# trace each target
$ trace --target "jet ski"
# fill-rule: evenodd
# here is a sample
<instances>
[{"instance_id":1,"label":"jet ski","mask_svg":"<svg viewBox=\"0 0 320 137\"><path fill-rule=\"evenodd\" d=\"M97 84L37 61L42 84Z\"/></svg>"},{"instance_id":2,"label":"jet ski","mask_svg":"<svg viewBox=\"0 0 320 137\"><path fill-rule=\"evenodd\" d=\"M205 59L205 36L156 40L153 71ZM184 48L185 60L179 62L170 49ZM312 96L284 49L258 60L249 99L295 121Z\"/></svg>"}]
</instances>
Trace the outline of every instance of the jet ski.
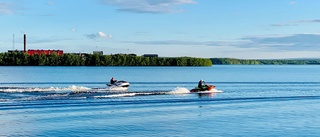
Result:
<instances>
[{"instance_id":1,"label":"jet ski","mask_svg":"<svg viewBox=\"0 0 320 137\"><path fill-rule=\"evenodd\" d=\"M195 88L190 90L191 93L212 93L216 90L212 90L216 87L213 85L206 85L201 88L197 87L195 87Z\"/></svg>"},{"instance_id":2,"label":"jet ski","mask_svg":"<svg viewBox=\"0 0 320 137\"><path fill-rule=\"evenodd\" d=\"M117 87L128 88L130 86L129 82L121 80L119 81L114 82L116 83L110 84L106 84L107 86L112 87Z\"/></svg>"}]
</instances>

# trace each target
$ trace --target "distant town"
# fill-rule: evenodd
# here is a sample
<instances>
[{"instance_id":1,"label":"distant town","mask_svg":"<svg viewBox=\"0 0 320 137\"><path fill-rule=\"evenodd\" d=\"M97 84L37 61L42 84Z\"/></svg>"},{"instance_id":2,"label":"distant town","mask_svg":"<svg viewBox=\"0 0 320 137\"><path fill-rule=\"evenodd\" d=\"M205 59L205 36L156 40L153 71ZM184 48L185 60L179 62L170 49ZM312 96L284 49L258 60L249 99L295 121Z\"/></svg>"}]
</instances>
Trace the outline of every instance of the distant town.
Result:
<instances>
[{"instance_id":1,"label":"distant town","mask_svg":"<svg viewBox=\"0 0 320 137\"><path fill-rule=\"evenodd\" d=\"M58 50L42 49L28 49L27 51L27 36L25 33L23 37L23 41L24 49L22 50L8 50L9 53L15 52L26 53L29 55L39 54L50 55L55 53L55 54L59 55L59 56L64 54L63 50ZM146 57L158 57L158 54L144 54L141 56ZM74 55L85 56L89 54L90 53L69 53ZM93 54L105 55L103 53L103 51L93 51ZM138 56L135 54L129 54L132 56Z\"/></svg>"},{"instance_id":2,"label":"distant town","mask_svg":"<svg viewBox=\"0 0 320 137\"><path fill-rule=\"evenodd\" d=\"M201 58L183 57L160 57L156 54L145 54L141 56L137 56L136 54L119 54L103 55L103 51L93 51L93 54L87 53L64 53L63 50L53 50L43 49L39 50L31 49L27 50L27 37L24 33L24 46L23 50L9 50L5 53L0 53L0 66L212 66L212 63L210 59Z\"/></svg>"}]
</instances>

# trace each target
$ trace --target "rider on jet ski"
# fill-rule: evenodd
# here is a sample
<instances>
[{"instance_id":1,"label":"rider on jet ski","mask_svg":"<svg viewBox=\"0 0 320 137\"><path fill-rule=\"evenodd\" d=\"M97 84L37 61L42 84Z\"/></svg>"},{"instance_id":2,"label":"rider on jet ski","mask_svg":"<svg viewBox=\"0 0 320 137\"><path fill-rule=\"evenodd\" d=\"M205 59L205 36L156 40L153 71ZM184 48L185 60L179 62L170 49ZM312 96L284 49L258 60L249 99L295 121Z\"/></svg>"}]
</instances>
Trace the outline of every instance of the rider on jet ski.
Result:
<instances>
[{"instance_id":1,"label":"rider on jet ski","mask_svg":"<svg viewBox=\"0 0 320 137\"><path fill-rule=\"evenodd\" d=\"M110 85L111 83L112 85L116 82L118 81L113 79L115 78L112 77L110 81Z\"/></svg>"},{"instance_id":2,"label":"rider on jet ski","mask_svg":"<svg viewBox=\"0 0 320 137\"><path fill-rule=\"evenodd\" d=\"M198 83L198 89L199 87L202 91L203 90L209 87L208 83L207 85L204 80L200 80Z\"/></svg>"}]
</instances>

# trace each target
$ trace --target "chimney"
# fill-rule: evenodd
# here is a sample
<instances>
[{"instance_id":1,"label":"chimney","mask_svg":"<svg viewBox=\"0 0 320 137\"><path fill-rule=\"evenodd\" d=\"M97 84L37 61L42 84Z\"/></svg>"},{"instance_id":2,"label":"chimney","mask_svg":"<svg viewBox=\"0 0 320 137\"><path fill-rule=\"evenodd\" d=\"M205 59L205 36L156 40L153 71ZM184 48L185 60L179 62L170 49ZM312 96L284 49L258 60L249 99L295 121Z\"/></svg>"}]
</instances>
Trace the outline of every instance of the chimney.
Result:
<instances>
[{"instance_id":1,"label":"chimney","mask_svg":"<svg viewBox=\"0 0 320 137\"><path fill-rule=\"evenodd\" d=\"M24 52L26 52L26 34L24 34Z\"/></svg>"}]
</instances>

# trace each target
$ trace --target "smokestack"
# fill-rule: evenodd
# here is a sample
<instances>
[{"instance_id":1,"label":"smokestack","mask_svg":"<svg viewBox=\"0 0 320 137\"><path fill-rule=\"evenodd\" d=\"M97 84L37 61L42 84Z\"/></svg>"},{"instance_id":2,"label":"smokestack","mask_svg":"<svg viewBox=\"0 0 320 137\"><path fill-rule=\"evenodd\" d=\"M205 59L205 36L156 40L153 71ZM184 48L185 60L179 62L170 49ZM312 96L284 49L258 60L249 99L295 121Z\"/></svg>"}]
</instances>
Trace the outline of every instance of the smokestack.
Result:
<instances>
[{"instance_id":1,"label":"smokestack","mask_svg":"<svg viewBox=\"0 0 320 137\"><path fill-rule=\"evenodd\" d=\"M26 34L24 34L24 52L26 52Z\"/></svg>"}]
</instances>

